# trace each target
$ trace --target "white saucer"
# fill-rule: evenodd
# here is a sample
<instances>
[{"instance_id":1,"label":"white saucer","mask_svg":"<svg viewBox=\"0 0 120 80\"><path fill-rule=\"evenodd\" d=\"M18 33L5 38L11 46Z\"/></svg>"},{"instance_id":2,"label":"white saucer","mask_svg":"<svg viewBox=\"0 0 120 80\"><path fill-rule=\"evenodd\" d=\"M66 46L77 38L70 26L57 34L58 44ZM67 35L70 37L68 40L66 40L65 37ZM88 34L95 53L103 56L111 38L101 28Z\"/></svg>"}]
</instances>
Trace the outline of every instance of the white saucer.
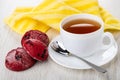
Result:
<instances>
[{"instance_id":1,"label":"white saucer","mask_svg":"<svg viewBox=\"0 0 120 80\"><path fill-rule=\"evenodd\" d=\"M51 43L50 43L48 48L50 57L54 60L52 61L54 61L60 65L61 65L68 68L77 69L90 69L91 67L79 59L76 58L71 56L65 56L58 53L51 49L53 48L50 47ZM103 65L109 62L116 56L118 49L117 43L115 41L114 43L111 47L106 50L103 51L103 50L93 54L93 55L90 56L85 58L87 60L99 66ZM51 41L51 42L56 41L58 41L62 43L60 36L57 36L56 38Z\"/></svg>"}]
</instances>

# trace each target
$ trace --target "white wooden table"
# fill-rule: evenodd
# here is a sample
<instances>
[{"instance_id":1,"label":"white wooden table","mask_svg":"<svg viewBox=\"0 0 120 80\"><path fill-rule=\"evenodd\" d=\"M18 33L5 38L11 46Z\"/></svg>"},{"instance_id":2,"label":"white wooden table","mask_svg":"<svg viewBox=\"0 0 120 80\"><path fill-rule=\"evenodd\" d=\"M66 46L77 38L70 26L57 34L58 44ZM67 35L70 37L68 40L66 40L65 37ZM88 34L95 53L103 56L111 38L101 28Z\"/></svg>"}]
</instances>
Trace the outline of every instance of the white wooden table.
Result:
<instances>
[{"instance_id":1,"label":"white wooden table","mask_svg":"<svg viewBox=\"0 0 120 80\"><path fill-rule=\"evenodd\" d=\"M33 67L29 69L24 71L18 72L11 71L6 68L4 62L5 64L5 57L8 51L10 51L10 50L18 47L21 46L20 41L22 36L18 34L13 31L2 22L3 18L10 14L15 8L17 6L32 6L36 5L42 1L40 0L5 0L1 0L0 3L0 80L106 80L105 76L100 73L97 72L91 69L89 70L77 70L65 68L57 64L49 57L48 60L42 63L43 62L37 62ZM117 56L110 62L107 64L103 66L103 67L107 69L111 78L111 80L120 80L120 48L119 48ZM120 1L118 0L115 1L111 0L99 0L101 5L105 8L112 14L116 17L120 19L120 13L119 9L120 5L119 6ZM57 34L60 34L57 31L53 30L49 30L47 33L50 39L50 40L54 38ZM117 41L118 47L120 44L120 32L116 31L112 31L113 35L114 35L115 39ZM56 33L56 35L51 35L54 33Z\"/></svg>"}]
</instances>

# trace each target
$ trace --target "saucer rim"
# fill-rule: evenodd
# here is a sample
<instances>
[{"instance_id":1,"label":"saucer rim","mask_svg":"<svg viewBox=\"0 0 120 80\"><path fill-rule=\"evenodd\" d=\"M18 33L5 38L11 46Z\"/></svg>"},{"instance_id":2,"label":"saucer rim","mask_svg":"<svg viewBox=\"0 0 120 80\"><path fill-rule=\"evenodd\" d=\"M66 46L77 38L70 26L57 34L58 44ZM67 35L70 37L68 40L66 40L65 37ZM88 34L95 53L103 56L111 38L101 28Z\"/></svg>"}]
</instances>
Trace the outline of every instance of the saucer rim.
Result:
<instances>
[{"instance_id":1,"label":"saucer rim","mask_svg":"<svg viewBox=\"0 0 120 80\"><path fill-rule=\"evenodd\" d=\"M60 65L67 68L74 69L90 69L92 68L88 65L87 67L83 68L84 67L80 68L82 67L78 68L72 67L73 66L64 65L64 62L63 64L61 63L52 56L52 54L50 54L50 52L49 53L50 58L55 62ZM113 54L109 60L106 58L108 60L103 63L105 64L101 64L97 65L100 66L104 65L108 63L112 60L114 59L114 58L117 54L118 50L118 46L116 41L115 40L113 45L117 48L116 49L115 53L113 53ZM53 39L52 40L49 45L48 48L48 51L50 51L49 48L50 49L52 49L50 46L51 43L56 40L60 38L60 35L57 36ZM93 56L88 56L90 57L85 57L86 59L91 57ZM109 49L108 47L107 51ZM94 53L93 55L95 55ZM104 52L105 52L105 51L104 50Z\"/></svg>"}]
</instances>

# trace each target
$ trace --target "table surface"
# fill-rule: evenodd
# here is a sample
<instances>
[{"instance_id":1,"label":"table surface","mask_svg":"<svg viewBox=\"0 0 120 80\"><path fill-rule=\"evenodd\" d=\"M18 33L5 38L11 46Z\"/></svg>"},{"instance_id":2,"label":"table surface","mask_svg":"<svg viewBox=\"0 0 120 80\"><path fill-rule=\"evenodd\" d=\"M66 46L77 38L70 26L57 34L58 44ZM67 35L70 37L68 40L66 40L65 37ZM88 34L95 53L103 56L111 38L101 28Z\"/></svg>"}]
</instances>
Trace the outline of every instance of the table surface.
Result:
<instances>
[{"instance_id":1,"label":"table surface","mask_svg":"<svg viewBox=\"0 0 120 80\"><path fill-rule=\"evenodd\" d=\"M69 69L61 66L57 64L49 57L47 61L43 62L37 62L33 67L29 69L24 71L18 72L11 71L6 68L4 64L5 60L5 57L8 51L10 51L10 50L18 47L21 46L20 41L22 36L18 34L13 31L2 22L3 18L10 14L17 6L34 6L41 2L43 0L14 0L14 2L13 2L10 0L1 0L0 3L0 39L0 80L107 80L105 76L98 72L91 69L87 70L81 70ZM119 71L120 65L120 49L118 49L118 52L116 57L110 62L108 63L101 67L103 67L107 69L111 80L120 80L120 69ZM113 0L99 0L100 4L101 5L106 9L112 14L116 17L120 19L120 11L118 10L117 10L120 5L117 3L120 3L120 1L118 0L115 1L117 2L113 2ZM60 33L52 29L47 32L47 33L51 41L55 36L56 36ZM120 43L120 32L118 31L112 31L113 34L115 39L117 41L118 47Z\"/></svg>"}]
</instances>

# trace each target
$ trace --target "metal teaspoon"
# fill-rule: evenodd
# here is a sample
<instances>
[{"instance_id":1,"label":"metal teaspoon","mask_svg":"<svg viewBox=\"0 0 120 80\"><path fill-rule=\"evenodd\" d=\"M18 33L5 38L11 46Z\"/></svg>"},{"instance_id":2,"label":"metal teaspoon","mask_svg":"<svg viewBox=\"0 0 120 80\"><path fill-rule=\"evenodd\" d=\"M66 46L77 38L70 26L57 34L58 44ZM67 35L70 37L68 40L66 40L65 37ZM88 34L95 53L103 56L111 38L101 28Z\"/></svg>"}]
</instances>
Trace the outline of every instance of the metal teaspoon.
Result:
<instances>
[{"instance_id":1,"label":"metal teaspoon","mask_svg":"<svg viewBox=\"0 0 120 80\"><path fill-rule=\"evenodd\" d=\"M50 47L55 51L63 55L70 56L70 55L75 57L78 58L86 63L94 69L98 71L98 72L105 73L107 72L107 70L92 63L76 55L71 53L63 47L63 46L60 42L56 41L55 41L51 43Z\"/></svg>"}]
</instances>

